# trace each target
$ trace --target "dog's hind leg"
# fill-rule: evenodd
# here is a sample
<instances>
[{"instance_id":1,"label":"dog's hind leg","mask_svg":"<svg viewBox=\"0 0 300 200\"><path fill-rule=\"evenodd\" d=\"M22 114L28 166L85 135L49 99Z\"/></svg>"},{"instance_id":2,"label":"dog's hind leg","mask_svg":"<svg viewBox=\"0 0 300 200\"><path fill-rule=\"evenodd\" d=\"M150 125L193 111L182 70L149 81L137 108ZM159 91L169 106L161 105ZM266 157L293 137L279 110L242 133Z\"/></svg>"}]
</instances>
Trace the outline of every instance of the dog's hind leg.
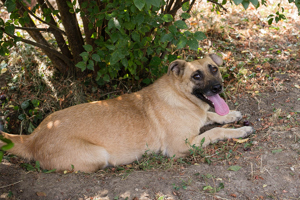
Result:
<instances>
[{"instance_id":1,"label":"dog's hind leg","mask_svg":"<svg viewBox=\"0 0 300 200\"><path fill-rule=\"evenodd\" d=\"M223 124L228 123L234 122L239 120L242 119L242 115L241 112L237 111L230 111L229 114L222 116L219 115L215 113L211 112L207 112L207 120L205 124L206 125L212 124L215 123Z\"/></svg>"},{"instance_id":2,"label":"dog's hind leg","mask_svg":"<svg viewBox=\"0 0 300 200\"><path fill-rule=\"evenodd\" d=\"M34 159L40 162L42 168L50 170L52 169L56 169L56 171L72 170L72 166L74 167L74 171L94 172L100 169L104 168L108 165L108 161L110 156L106 149L100 146L95 145L90 143L86 143L85 145L79 145L73 144L72 148L67 148L67 145L61 145L66 147L55 152L45 155L47 154L37 153Z\"/></svg>"}]
</instances>

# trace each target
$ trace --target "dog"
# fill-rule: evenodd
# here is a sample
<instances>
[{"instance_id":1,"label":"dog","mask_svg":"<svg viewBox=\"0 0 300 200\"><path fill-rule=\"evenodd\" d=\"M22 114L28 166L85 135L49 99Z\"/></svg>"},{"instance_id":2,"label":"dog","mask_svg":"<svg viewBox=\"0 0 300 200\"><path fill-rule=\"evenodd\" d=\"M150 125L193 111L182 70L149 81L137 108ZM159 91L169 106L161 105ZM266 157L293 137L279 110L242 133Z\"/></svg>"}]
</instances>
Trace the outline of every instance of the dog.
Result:
<instances>
[{"instance_id":1,"label":"dog","mask_svg":"<svg viewBox=\"0 0 300 200\"><path fill-rule=\"evenodd\" d=\"M217 127L207 131L199 135L200 128L206 125L214 123L224 124L239 120L243 117L239 111L230 111L227 104L219 95L223 91L221 74L218 68L224 62L217 54L209 54L205 58L189 62L182 60L176 60L170 63L167 73L150 85L135 93L125 94L113 99L98 101L76 105L53 113L44 119L31 135L14 135L2 132L3 136L11 140L16 145L7 152L26 158L39 161L42 168L49 170L53 169L57 171L70 170L72 165L74 171L93 172L106 167L127 164L140 159L145 152L160 152L164 155L177 158L186 155L189 151L191 145L195 145L204 147L211 143L230 138L244 138L253 132L252 126L246 126L234 129L229 129ZM215 113L208 111L211 106L215 109ZM3 141L0 146L4 145Z\"/></svg>"}]
</instances>

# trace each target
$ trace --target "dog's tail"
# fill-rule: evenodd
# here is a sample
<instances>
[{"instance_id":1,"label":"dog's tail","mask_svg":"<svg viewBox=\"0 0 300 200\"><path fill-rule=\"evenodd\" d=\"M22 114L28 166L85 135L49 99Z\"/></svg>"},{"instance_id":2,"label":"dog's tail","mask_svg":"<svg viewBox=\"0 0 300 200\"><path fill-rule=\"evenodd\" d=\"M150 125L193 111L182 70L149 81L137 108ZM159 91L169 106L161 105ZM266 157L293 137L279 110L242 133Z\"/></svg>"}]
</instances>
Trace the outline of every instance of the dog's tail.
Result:
<instances>
[{"instance_id":1,"label":"dog's tail","mask_svg":"<svg viewBox=\"0 0 300 200\"><path fill-rule=\"evenodd\" d=\"M20 156L24 158L30 159L32 158L32 154L29 147L31 143L30 142L29 137L31 136L27 135L14 135L6 133L0 130L0 134L4 136L4 138L8 139L12 141L14 145L11 149L7 150L10 153ZM0 148L5 145L7 144L0 140Z\"/></svg>"}]
</instances>

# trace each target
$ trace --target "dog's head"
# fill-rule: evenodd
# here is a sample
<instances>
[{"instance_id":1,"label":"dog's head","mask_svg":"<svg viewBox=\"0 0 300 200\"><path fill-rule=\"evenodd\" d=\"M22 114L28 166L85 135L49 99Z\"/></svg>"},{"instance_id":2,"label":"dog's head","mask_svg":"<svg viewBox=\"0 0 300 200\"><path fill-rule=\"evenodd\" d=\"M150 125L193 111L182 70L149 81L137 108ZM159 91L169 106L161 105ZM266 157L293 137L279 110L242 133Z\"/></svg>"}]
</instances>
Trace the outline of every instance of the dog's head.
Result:
<instances>
[{"instance_id":1,"label":"dog's head","mask_svg":"<svg viewBox=\"0 0 300 200\"><path fill-rule=\"evenodd\" d=\"M186 96L190 99L196 99L193 97L197 97L198 101L200 100L204 102L214 108L216 112L220 115L224 115L228 114L229 110L228 106L225 102L219 95L223 91L222 82L222 77L220 72L218 66L222 65L223 61L220 57L215 54L210 54L203 59L197 60L191 62L187 62L183 60L175 60L169 65L168 74L172 73L176 79L180 90L184 92Z\"/></svg>"}]
</instances>

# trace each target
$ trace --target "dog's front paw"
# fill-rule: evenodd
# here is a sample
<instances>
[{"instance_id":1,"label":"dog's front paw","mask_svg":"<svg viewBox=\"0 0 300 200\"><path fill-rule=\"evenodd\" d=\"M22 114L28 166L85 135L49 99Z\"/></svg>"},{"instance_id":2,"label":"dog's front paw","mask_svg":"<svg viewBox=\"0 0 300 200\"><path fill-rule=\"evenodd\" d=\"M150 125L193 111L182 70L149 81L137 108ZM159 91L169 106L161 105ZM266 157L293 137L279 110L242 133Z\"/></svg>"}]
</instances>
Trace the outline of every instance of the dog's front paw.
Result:
<instances>
[{"instance_id":1,"label":"dog's front paw","mask_svg":"<svg viewBox=\"0 0 300 200\"><path fill-rule=\"evenodd\" d=\"M237 111L230 111L229 114L228 114L224 116L225 118L223 122L224 123L229 123L233 122L238 121L241 119L242 119L242 115L241 112Z\"/></svg>"},{"instance_id":2,"label":"dog's front paw","mask_svg":"<svg viewBox=\"0 0 300 200\"><path fill-rule=\"evenodd\" d=\"M254 132L254 128L250 126L245 126L237 129L235 129L240 131L240 135L237 137L242 137L243 138L248 136Z\"/></svg>"}]
</instances>

